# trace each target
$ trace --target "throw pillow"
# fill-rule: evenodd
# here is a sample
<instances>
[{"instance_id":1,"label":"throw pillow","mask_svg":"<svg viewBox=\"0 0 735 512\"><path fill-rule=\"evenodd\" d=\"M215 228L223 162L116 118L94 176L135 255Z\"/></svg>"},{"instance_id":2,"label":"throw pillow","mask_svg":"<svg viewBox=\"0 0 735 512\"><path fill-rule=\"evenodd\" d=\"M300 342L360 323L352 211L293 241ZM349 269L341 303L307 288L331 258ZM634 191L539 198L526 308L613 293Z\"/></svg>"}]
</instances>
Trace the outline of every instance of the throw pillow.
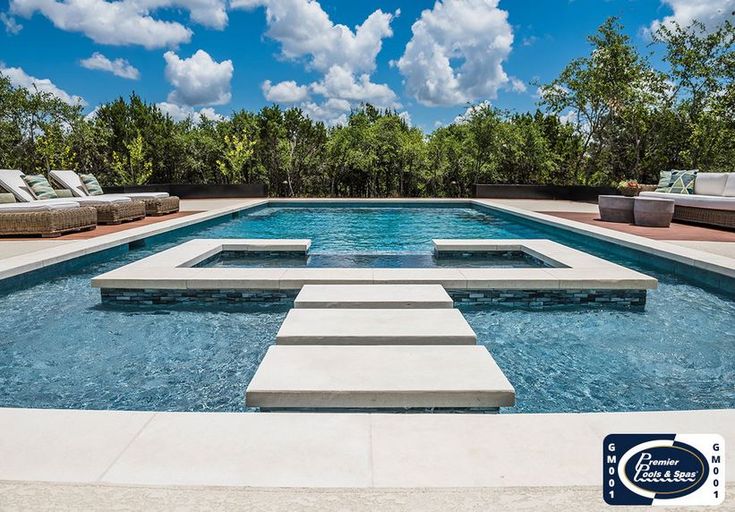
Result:
<instances>
[{"instance_id":1,"label":"throw pillow","mask_svg":"<svg viewBox=\"0 0 735 512\"><path fill-rule=\"evenodd\" d=\"M104 194L103 190L98 181L92 174L81 174L79 175L89 195L92 196L102 195Z\"/></svg>"},{"instance_id":2,"label":"throw pillow","mask_svg":"<svg viewBox=\"0 0 735 512\"><path fill-rule=\"evenodd\" d=\"M31 190L34 196L38 199L54 199L59 197L44 175L23 175L22 178Z\"/></svg>"}]
</instances>

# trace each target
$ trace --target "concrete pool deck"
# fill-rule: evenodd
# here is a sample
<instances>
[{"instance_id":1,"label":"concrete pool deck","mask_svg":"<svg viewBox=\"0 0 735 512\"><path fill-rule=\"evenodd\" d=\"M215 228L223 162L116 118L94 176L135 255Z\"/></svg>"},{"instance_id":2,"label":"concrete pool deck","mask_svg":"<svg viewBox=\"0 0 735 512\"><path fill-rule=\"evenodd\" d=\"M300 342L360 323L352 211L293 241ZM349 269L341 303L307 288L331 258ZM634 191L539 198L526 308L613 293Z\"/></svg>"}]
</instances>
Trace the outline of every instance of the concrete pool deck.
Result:
<instances>
[{"instance_id":1,"label":"concrete pool deck","mask_svg":"<svg viewBox=\"0 0 735 512\"><path fill-rule=\"evenodd\" d=\"M277 511L279 505L320 510L356 510L370 502L383 511L409 505L423 510L461 508L487 509L489 503L505 509L608 510L601 497L602 439L611 432L714 432L726 438L726 461L735 465L735 410L576 414L426 415L263 413L169 413L16 409L0 408L0 509L100 509L107 498L119 508L155 510L187 496L193 501L180 502L184 510L200 499L217 505L202 508L245 508L251 499ZM56 244L43 251L35 243L29 253L0 259L0 278L156 234L261 203L265 200L243 200L204 212L89 240ZM476 202L601 238L735 276L735 260L711 253L543 215L498 202L481 200ZM729 496L719 510L733 509L733 499ZM735 482L735 472L728 472L727 483ZM549 211L549 205L538 204L540 210Z\"/></svg>"},{"instance_id":2,"label":"concrete pool deck","mask_svg":"<svg viewBox=\"0 0 735 512\"><path fill-rule=\"evenodd\" d=\"M709 432L721 434L727 441L735 439L735 410L620 413L464 415L441 414L217 413L190 413L0 409L0 482L40 482L99 486L208 487L378 489L501 488L518 491L518 506L528 488L541 489L540 495L583 488L587 500L581 510L602 506L601 479L603 438L612 432ZM735 464L735 443L728 443L725 452L727 465ZM568 509L573 492L556 505L558 509ZM735 481L732 470L726 475L729 484ZM734 500L728 496L723 506L728 507Z\"/></svg>"}]
</instances>

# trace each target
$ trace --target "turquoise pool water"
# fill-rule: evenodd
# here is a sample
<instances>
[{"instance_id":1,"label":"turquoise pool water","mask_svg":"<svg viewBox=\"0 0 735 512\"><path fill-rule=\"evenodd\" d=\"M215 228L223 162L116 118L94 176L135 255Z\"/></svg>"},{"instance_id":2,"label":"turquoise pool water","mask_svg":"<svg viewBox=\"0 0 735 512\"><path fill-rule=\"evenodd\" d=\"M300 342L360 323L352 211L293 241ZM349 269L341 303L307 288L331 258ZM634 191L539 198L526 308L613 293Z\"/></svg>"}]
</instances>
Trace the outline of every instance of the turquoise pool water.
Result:
<instances>
[{"instance_id":1,"label":"turquoise pool water","mask_svg":"<svg viewBox=\"0 0 735 512\"><path fill-rule=\"evenodd\" d=\"M468 208L268 208L173 238L160 239L143 248L105 255L103 259L75 269L58 269L58 275L39 283L20 284L0 296L0 313L4 323L0 340L0 406L183 411L243 411L243 393L288 309L282 305L215 307L120 308L100 305L99 291L89 287L90 278L191 238L312 238L312 252L326 256L359 254L430 255L432 238L552 238L648 273L661 280L659 289L651 292L645 312L588 308L536 311L468 307L462 311L516 388L518 405L507 412L555 412L693 409L735 407L735 301L703 289L666 272L620 254L610 258L607 248L564 233Z\"/></svg>"}]
</instances>

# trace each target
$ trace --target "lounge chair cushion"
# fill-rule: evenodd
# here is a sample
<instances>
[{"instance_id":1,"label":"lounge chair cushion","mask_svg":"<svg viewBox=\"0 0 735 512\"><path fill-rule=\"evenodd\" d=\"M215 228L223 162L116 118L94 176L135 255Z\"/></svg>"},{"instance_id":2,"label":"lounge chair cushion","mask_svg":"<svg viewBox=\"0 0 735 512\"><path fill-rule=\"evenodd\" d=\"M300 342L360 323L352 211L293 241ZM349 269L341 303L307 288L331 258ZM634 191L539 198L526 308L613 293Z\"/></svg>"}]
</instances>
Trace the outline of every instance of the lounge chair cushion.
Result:
<instances>
[{"instance_id":1,"label":"lounge chair cushion","mask_svg":"<svg viewBox=\"0 0 735 512\"><path fill-rule=\"evenodd\" d=\"M98 196L104 194L103 190L95 176L92 174L79 174L79 177L84 185L88 194L91 196Z\"/></svg>"},{"instance_id":2,"label":"lounge chair cushion","mask_svg":"<svg viewBox=\"0 0 735 512\"><path fill-rule=\"evenodd\" d=\"M111 204L128 203L132 201L129 197L109 194L110 195L76 197L72 199L78 202L84 206L107 205Z\"/></svg>"},{"instance_id":3,"label":"lounge chair cushion","mask_svg":"<svg viewBox=\"0 0 735 512\"><path fill-rule=\"evenodd\" d=\"M23 179L23 173L19 170L2 169L0 172L0 186L14 195L17 200L21 202L28 202L36 199L27 183Z\"/></svg>"},{"instance_id":4,"label":"lounge chair cushion","mask_svg":"<svg viewBox=\"0 0 735 512\"><path fill-rule=\"evenodd\" d=\"M169 194L165 192L142 192L140 193L124 193L120 194L133 199L163 199L169 197Z\"/></svg>"},{"instance_id":5,"label":"lounge chair cushion","mask_svg":"<svg viewBox=\"0 0 735 512\"><path fill-rule=\"evenodd\" d=\"M51 202L35 201L37 202L14 203L0 204L0 214L5 213L21 213L40 212L54 210L70 209L80 207L79 203L73 201L59 202Z\"/></svg>"},{"instance_id":6,"label":"lounge chair cushion","mask_svg":"<svg viewBox=\"0 0 735 512\"><path fill-rule=\"evenodd\" d=\"M50 170L49 175L54 182L71 191L75 197L84 197L89 195L84 184L78 174L74 171L62 170Z\"/></svg>"},{"instance_id":7,"label":"lounge chair cushion","mask_svg":"<svg viewBox=\"0 0 735 512\"><path fill-rule=\"evenodd\" d=\"M34 196L38 199L53 199L58 198L58 196L44 175L24 175L22 178L30 188Z\"/></svg>"},{"instance_id":8,"label":"lounge chair cushion","mask_svg":"<svg viewBox=\"0 0 735 512\"><path fill-rule=\"evenodd\" d=\"M695 180L697 176L698 170L673 170L671 171L665 171L661 173L661 178L657 187L656 192L680 194L694 194ZM665 183L665 179L668 174L668 184Z\"/></svg>"}]
</instances>

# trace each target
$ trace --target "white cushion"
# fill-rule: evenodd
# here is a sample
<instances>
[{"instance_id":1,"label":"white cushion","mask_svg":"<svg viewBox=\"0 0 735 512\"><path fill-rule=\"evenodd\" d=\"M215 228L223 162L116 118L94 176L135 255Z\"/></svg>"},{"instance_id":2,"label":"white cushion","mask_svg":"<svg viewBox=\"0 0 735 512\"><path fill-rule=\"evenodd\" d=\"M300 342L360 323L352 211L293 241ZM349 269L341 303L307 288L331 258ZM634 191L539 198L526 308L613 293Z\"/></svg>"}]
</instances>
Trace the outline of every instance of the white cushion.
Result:
<instances>
[{"instance_id":1,"label":"white cushion","mask_svg":"<svg viewBox=\"0 0 735 512\"><path fill-rule=\"evenodd\" d=\"M695 181L695 195L701 195L720 196L724 195L725 187L728 180L728 173L705 173L701 172L697 174Z\"/></svg>"},{"instance_id":2,"label":"white cushion","mask_svg":"<svg viewBox=\"0 0 735 512\"><path fill-rule=\"evenodd\" d=\"M89 195L81 179L76 172L65 170L50 170L49 175L53 180L53 181L72 192L73 195L77 197L84 197Z\"/></svg>"},{"instance_id":3,"label":"white cushion","mask_svg":"<svg viewBox=\"0 0 735 512\"><path fill-rule=\"evenodd\" d=\"M113 203L128 203L132 201L132 199L128 197L122 195L104 194L105 195L92 196L76 197L72 199L78 202L83 205L105 205Z\"/></svg>"},{"instance_id":4,"label":"white cushion","mask_svg":"<svg viewBox=\"0 0 735 512\"><path fill-rule=\"evenodd\" d=\"M131 198L142 199L148 199L146 198L155 199L161 199L169 197L169 194L165 192L148 192L144 193L124 193L120 194Z\"/></svg>"},{"instance_id":5,"label":"white cushion","mask_svg":"<svg viewBox=\"0 0 735 512\"><path fill-rule=\"evenodd\" d=\"M36 199L29 187L22 178L24 174L19 170L2 169L0 172L0 186L15 196L16 200L23 202L33 201Z\"/></svg>"},{"instance_id":6,"label":"white cushion","mask_svg":"<svg viewBox=\"0 0 735 512\"><path fill-rule=\"evenodd\" d=\"M724 188L722 195L728 197L735 197L735 172L727 173L728 177L727 182Z\"/></svg>"},{"instance_id":7,"label":"white cushion","mask_svg":"<svg viewBox=\"0 0 735 512\"><path fill-rule=\"evenodd\" d=\"M735 210L735 197L728 197L707 195L687 194L677 194L658 192L642 192L640 195L644 197L654 197L674 200L676 206L682 206L695 207L707 209L728 210Z\"/></svg>"},{"instance_id":8,"label":"white cushion","mask_svg":"<svg viewBox=\"0 0 735 512\"><path fill-rule=\"evenodd\" d=\"M37 212L78 208L80 205L76 202L67 200L66 202L49 202L39 201L20 203L12 203L0 204L0 213L12 213Z\"/></svg>"}]
</instances>

